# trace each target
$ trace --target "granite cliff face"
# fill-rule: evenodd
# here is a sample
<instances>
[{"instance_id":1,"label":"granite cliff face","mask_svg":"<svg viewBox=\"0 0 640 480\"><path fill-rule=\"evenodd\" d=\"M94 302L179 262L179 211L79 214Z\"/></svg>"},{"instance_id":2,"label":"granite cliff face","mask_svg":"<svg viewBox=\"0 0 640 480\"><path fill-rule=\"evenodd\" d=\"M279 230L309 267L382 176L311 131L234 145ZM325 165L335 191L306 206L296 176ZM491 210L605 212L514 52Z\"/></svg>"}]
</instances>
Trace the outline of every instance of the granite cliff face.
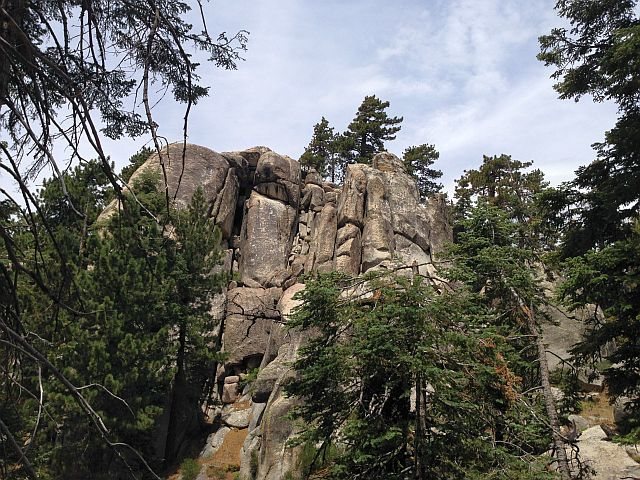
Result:
<instances>
[{"instance_id":1,"label":"granite cliff face","mask_svg":"<svg viewBox=\"0 0 640 480\"><path fill-rule=\"evenodd\" d=\"M433 272L433 258L452 237L444 198L436 196L426 204L420 204L416 185L396 156L386 153L376 155L371 166L357 164L348 166L343 186L327 183L313 170L302 180L299 162L262 146L242 151L219 153L194 145L171 144L161 156L169 194L179 206L187 204L196 188L201 185L210 206L209 217L222 231L225 260L222 267L234 276L227 289L215 298L212 310L220 322L219 330L226 359L215 373L218 387L216 395L222 407L211 407L206 413L211 421L217 418L222 426L209 437L202 453L203 457L214 457L232 432L245 438L239 457L241 479L278 480L296 468L298 450L286 445L293 432L293 424L285 417L294 400L283 395L283 384L292 373L289 366L304 338L300 332L288 331L284 326L287 316L295 305L294 294L304 288L300 277L307 272L336 270L355 275L372 270L417 264L422 273ZM132 176L132 181L144 171L162 170L156 153ZM257 372L257 378L246 387L246 376ZM204 471L199 478L207 478Z\"/></svg>"}]
</instances>

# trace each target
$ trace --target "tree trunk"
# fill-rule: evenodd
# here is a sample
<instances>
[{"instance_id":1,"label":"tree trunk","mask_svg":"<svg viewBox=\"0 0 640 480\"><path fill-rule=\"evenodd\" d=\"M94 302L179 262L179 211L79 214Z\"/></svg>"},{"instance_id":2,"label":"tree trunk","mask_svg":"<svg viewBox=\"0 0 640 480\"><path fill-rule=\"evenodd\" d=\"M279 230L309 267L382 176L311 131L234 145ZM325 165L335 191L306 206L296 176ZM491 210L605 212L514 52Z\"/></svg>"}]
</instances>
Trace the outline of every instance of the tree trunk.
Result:
<instances>
[{"instance_id":1,"label":"tree trunk","mask_svg":"<svg viewBox=\"0 0 640 480\"><path fill-rule=\"evenodd\" d=\"M545 405L547 412L551 429L553 444L557 456L558 468L562 480L571 480L571 473L565 449L565 441L563 437L560 433L560 427L549 378L549 372L546 354L546 350L533 313L533 308L529 309L524 307L527 314L528 326L531 333L536 340L540 373Z\"/></svg>"},{"instance_id":2,"label":"tree trunk","mask_svg":"<svg viewBox=\"0 0 640 480\"><path fill-rule=\"evenodd\" d=\"M186 401L186 381L184 369L185 355L186 331L186 326L183 322L179 328L179 346L176 360L177 366L177 371L174 379L171 397L167 434L165 448L165 466L171 466L177 457L181 446L183 435L179 433L185 429L186 418L184 409Z\"/></svg>"}]
</instances>

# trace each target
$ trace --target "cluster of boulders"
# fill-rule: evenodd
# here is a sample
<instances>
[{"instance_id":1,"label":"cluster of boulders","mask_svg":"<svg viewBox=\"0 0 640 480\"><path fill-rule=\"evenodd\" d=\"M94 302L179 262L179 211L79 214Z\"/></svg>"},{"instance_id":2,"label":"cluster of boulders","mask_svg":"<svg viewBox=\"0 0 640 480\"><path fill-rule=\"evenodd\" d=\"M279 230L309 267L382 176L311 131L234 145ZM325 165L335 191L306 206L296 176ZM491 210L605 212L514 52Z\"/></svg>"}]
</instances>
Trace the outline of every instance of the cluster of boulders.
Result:
<instances>
[{"instance_id":1,"label":"cluster of boulders","mask_svg":"<svg viewBox=\"0 0 640 480\"><path fill-rule=\"evenodd\" d=\"M215 406L205 411L215 428L201 451L204 459L235 448L234 458L240 456L240 479L274 480L283 478L298 467L299 448L292 448L289 441L296 433L288 414L297 400L284 395L284 384L293 375L291 364L305 338L305 333L286 328L287 318L299 302L294 295L304 289L303 275L313 272L339 271L352 275L381 270L414 272L437 277L433 259L453 237L444 196L436 196L421 204L414 179L405 172L402 161L392 154L382 153L375 156L371 165L358 164L348 165L342 186L325 181L314 169L302 177L299 162L261 146L242 151L219 153L196 145L170 144L164 150L162 156L154 155L132 175L130 184L146 172L156 171L162 189L166 178L169 196L181 207L188 204L197 188L201 187L209 206L209 217L222 233L223 263L217 268L229 274L230 282L212 301L211 312L219 321L212 335L220 339L225 360L215 373L217 388ZM584 430L577 440L584 455L601 472L597 478L608 478L608 473L631 475L640 474L622 447L603 445L603 430L574 415L576 435ZM546 312L555 321L545 327L545 340L549 345L549 359L553 369L562 366L559 360L580 337L588 310L569 317L561 309ZM102 213L103 219L112 214L118 206L115 202ZM599 457L617 458L610 465Z\"/></svg>"},{"instance_id":2,"label":"cluster of boulders","mask_svg":"<svg viewBox=\"0 0 640 480\"><path fill-rule=\"evenodd\" d=\"M167 181L170 196L180 206L187 205L196 189L201 187L208 202L211 221L221 230L224 261L221 267L232 279L226 289L213 300L212 313L220 320L216 334L221 335L225 360L216 373L218 402L224 407L206 412L222 426L210 436L204 451L210 455L224 442L225 432L240 428L248 430L242 453L241 478L278 479L295 467L297 451L288 446L287 441L293 433L293 426L286 416L295 400L284 396L282 385L291 374L290 364L303 340L301 332L289 331L285 326L287 315L297 303L293 296L303 288L302 275L312 272L341 271L355 276L368 271L415 265L422 273L433 273L433 258L452 237L444 197L436 196L425 204L420 203L415 180L405 172L402 160L389 153L376 154L371 165L356 164L348 166L342 187L328 182L312 169L302 179L300 163L262 146L235 152L218 153L203 147L178 143L167 146L160 157L156 153L132 175L130 183L145 172L157 171L161 182ZM102 215L109 215L114 205Z\"/></svg>"}]
</instances>

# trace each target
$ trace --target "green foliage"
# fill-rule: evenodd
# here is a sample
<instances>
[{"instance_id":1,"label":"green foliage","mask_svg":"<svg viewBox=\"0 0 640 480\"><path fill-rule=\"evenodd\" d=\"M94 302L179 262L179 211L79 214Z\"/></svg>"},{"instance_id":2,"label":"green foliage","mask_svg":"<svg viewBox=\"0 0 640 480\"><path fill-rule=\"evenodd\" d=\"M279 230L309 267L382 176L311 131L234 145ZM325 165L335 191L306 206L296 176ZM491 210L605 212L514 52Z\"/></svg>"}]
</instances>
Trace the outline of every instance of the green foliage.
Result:
<instances>
[{"instance_id":1,"label":"green foliage","mask_svg":"<svg viewBox=\"0 0 640 480\"><path fill-rule=\"evenodd\" d=\"M328 176L334 182L339 169L337 162L335 147L335 140L336 136L333 127L329 127L329 123L323 116L321 121L315 125L312 138L309 144L300 158L300 163L304 174L312 167L323 176Z\"/></svg>"},{"instance_id":2,"label":"green foliage","mask_svg":"<svg viewBox=\"0 0 640 480\"><path fill-rule=\"evenodd\" d=\"M166 93L185 105L185 130L191 106L209 92L198 77L194 53L203 54L218 67L234 69L247 42L246 33L210 35L205 24L193 27L191 10L197 2L152 1L110 2L105 0L5 1L2 6L0 89L0 153L3 172L12 184L2 192L9 202L0 206L0 361L4 368L0 377L0 417L11 423L3 433L3 473L29 478L103 478L144 477L140 459L119 440L129 440L135 447L150 450L149 433L170 385L176 341L167 334L184 322L182 301L200 289L178 276L164 275L167 269L197 263L164 228L179 216L164 217L162 226L150 218L159 217L158 202L142 200L150 214L125 197L104 149L104 136L114 139L151 134L157 141L155 120L146 115ZM96 228L92 223L114 192L124 209L114 220L122 229ZM39 195L31 186L43 171L51 171L56 180L47 181ZM185 337L185 351L196 335L194 330ZM211 281L206 270L194 281ZM104 188L107 180L114 190ZM112 449L104 446L113 439Z\"/></svg>"},{"instance_id":3,"label":"green foliage","mask_svg":"<svg viewBox=\"0 0 640 480\"><path fill-rule=\"evenodd\" d=\"M416 179L421 200L424 201L430 196L438 192L443 188L442 184L437 183L434 181L442 176L442 171L429 168L439 157L439 152L436 151L434 145L426 144L421 145L408 147L403 154L403 160L407 173Z\"/></svg>"},{"instance_id":4,"label":"green foliage","mask_svg":"<svg viewBox=\"0 0 640 480\"><path fill-rule=\"evenodd\" d=\"M123 181L127 183L131 177L131 176L150 156L154 151L150 148L143 146L141 149L129 158L129 164L124 167L123 168L120 175Z\"/></svg>"},{"instance_id":5,"label":"green foliage","mask_svg":"<svg viewBox=\"0 0 640 480\"><path fill-rule=\"evenodd\" d=\"M553 384L562 391L562 396L557 403L558 414L562 417L566 417L571 414L579 413L583 408L581 398L582 389L579 380L578 373L575 369L562 366L550 373L550 379Z\"/></svg>"},{"instance_id":6,"label":"green foliage","mask_svg":"<svg viewBox=\"0 0 640 480\"><path fill-rule=\"evenodd\" d=\"M398 125L403 121L403 117L389 117L385 110L390 106L388 101L383 102L374 95L365 97L347 131L344 135L345 139L342 146L345 151L350 150L354 152L356 161L362 163L370 163L374 154L384 150L384 141L395 140L395 134L402 128Z\"/></svg>"},{"instance_id":7,"label":"green foliage","mask_svg":"<svg viewBox=\"0 0 640 480\"><path fill-rule=\"evenodd\" d=\"M618 106L620 113L617 123L605 136L605 142L593 145L597 153L596 160L576 172L576 178L562 189L567 191L561 208L570 210L570 214L564 216L566 233L563 243L563 257L580 255L592 248L600 248L626 237L638 215L637 203L640 198L640 167L637 158L640 147L640 119L638 97L640 90L637 60L640 49L640 23L635 0L578 1L574 0L560 0L556 7L558 14L570 23L571 28L556 28L540 38L541 51L537 58L556 69L553 76L559 82L554 86L562 98L580 99L583 95L591 95L595 101L613 100Z\"/></svg>"},{"instance_id":8,"label":"green foliage","mask_svg":"<svg viewBox=\"0 0 640 480\"><path fill-rule=\"evenodd\" d=\"M201 466L195 459L187 458L182 462L180 466L181 480L195 480L201 470Z\"/></svg>"},{"instance_id":9,"label":"green foliage","mask_svg":"<svg viewBox=\"0 0 640 480\"><path fill-rule=\"evenodd\" d=\"M137 108L130 108L123 101L144 87L143 72L137 72L131 67L146 67L150 84L157 82L170 90L177 101L193 104L208 93L208 89L198 83L197 64L184 50L186 43L209 56L216 65L231 70L239 59L238 50L246 49L246 31L229 37L225 32L212 38L206 31L196 32L185 17L192 7L189 3L162 0L154 3L144 1L122 4L93 0L81 7L75 2L60 0L53 2L36 1L8 6L5 14L12 25L3 36L7 45L4 51L8 61L0 72L0 104L11 106L2 110L0 121L17 145L20 131L28 129L31 121L35 139L42 132L36 156L45 155L44 149L60 124L55 122L59 107L69 105L78 130L89 129L86 117L94 108L100 115L104 135L114 139L124 136L138 136L150 128ZM157 9L163 15L154 15ZM99 42L103 48L94 48Z\"/></svg>"},{"instance_id":10,"label":"green foliage","mask_svg":"<svg viewBox=\"0 0 640 480\"><path fill-rule=\"evenodd\" d=\"M543 173L538 169L529 170L534 162L520 162L505 154L491 157L483 156L483 164L477 169L468 170L456 183L455 196L456 201L455 212L458 223L473 211L473 206L480 200L500 209L514 222L520 226L520 247L528 246L531 250L553 245L555 239L551 229L542 219L539 197L548 191L548 183L544 179Z\"/></svg>"},{"instance_id":11,"label":"green foliage","mask_svg":"<svg viewBox=\"0 0 640 480\"><path fill-rule=\"evenodd\" d=\"M640 45L638 38L640 25L636 13L636 0L559 0L555 8L559 15L570 23L570 28L554 28L551 33L540 37L541 52L537 57L547 65L556 67L553 77L559 80L555 87L562 97L578 99L584 95L590 94L598 101L609 99L614 100L623 110L632 110L637 106L638 94L640 87L636 81L638 73L636 67Z\"/></svg>"},{"instance_id":12,"label":"green foliage","mask_svg":"<svg viewBox=\"0 0 640 480\"><path fill-rule=\"evenodd\" d=\"M598 363L604 358L610 365L603 371L609 394L613 397L626 396L634 399L631 406L633 416L640 419L640 405L637 400L640 394L640 379L637 373L639 366L638 344L637 332L640 327L640 226L636 225L634 233L626 240L617 242L599 251L592 251L582 256L569 259L564 263L563 273L566 279L559 289L559 295L566 300L572 309L588 305L598 305L602 311L597 311L589 319L589 328L583 341L573 349L573 353L581 363ZM603 358L603 351L612 351L609 355ZM606 349L614 344L615 348Z\"/></svg>"},{"instance_id":13,"label":"green foliage","mask_svg":"<svg viewBox=\"0 0 640 480\"><path fill-rule=\"evenodd\" d=\"M41 194L43 211L49 226L61 225L39 244L44 271L59 272L46 279L48 285L57 285L57 296L65 305L56 304L22 275L15 276L19 281L2 292L15 291L6 304L23 315L22 328L38 333L40 348L55 368L76 386L104 424L113 440L127 443L144 454L152 467L161 467L161 459L153 446L164 442L154 430L180 372L186 394L181 405L183 411L198 412L216 353L211 351L207 335L213 328L213 320L208 312L208 299L220 286L222 279L211 272L219 259L219 235L206 217L207 205L201 190L197 190L187 210L167 212L162 195L156 191L157 176L142 176L136 186L138 202L127 196L122 209L98 227L91 224L101 205L100 186L85 180L93 178L94 163L88 163L84 169L77 169L69 175L67 185L77 204L87 200L85 218L77 218L62 198L57 182L46 182ZM3 419L10 410L18 421L11 427L22 438L28 438L35 463L42 473L57 478L117 478L130 468L135 472L145 471L139 459L127 448L116 454L97 434L89 418L69 390L50 369L37 368L31 361L22 361L20 367L23 389L38 392L41 382L46 393L44 408L48 414L41 418L38 430L29 420L38 409L38 403L9 388L6 403L0 402ZM32 237L27 237L18 245L22 252L33 248ZM0 284L9 278L0 275ZM6 310L1 314L9 316L14 313Z\"/></svg>"},{"instance_id":14,"label":"green foliage","mask_svg":"<svg viewBox=\"0 0 640 480\"><path fill-rule=\"evenodd\" d=\"M640 148L640 117L639 108L640 79L637 61L640 50L640 21L635 0L559 0L556 6L557 13L570 24L570 28L555 28L547 35L540 37L541 51L537 58L555 68L556 89L563 98L579 99L585 95L591 95L595 101L611 100L619 106L619 117L614 127L605 134L605 141L594 145L597 158L588 165L578 169L574 180L565 185L555 194L547 215L564 233L559 257L566 260L562 268L566 279L558 294L573 308L596 304L597 310L592 317L584 340L574 348L573 353L579 363L597 364L607 352L613 352L605 358L611 365L603 371L609 392L613 397L628 396L632 398L630 422L640 426L640 389L638 344L636 332L640 324L638 297L638 260L639 248L638 205L640 201L640 164L637 159Z\"/></svg>"},{"instance_id":15,"label":"green foliage","mask_svg":"<svg viewBox=\"0 0 640 480\"><path fill-rule=\"evenodd\" d=\"M420 475L426 478L507 478L531 466L519 459L524 451L534 455L547 448L546 430L519 404L521 381L510 369L517 353L504 336L485 324L493 317L477 296L464 289L454 292L438 291L420 280L391 276L368 279L367 289L375 293L372 298L351 297L343 292L353 292L354 280L332 274L310 280L301 294L302 303L289 326L314 331L293 366L299 374L286 387L288 393L305 399L294 412L305 423L298 442L324 446L338 445L337 456L331 463L329 478L402 478ZM519 478L545 478L540 469ZM418 406L411 409L411 391L418 392ZM517 425L527 424L524 430Z\"/></svg>"}]
</instances>

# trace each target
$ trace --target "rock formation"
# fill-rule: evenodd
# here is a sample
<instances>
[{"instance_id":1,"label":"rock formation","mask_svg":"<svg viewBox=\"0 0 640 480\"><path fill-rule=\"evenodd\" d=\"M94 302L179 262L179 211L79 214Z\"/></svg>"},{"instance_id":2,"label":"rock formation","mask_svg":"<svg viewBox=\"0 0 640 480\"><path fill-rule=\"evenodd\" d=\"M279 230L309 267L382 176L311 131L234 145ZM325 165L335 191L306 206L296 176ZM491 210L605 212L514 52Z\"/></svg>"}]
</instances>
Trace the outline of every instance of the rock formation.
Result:
<instances>
[{"instance_id":1,"label":"rock formation","mask_svg":"<svg viewBox=\"0 0 640 480\"><path fill-rule=\"evenodd\" d=\"M192 145L172 144L167 147L161 158L155 153L131 178L132 184L143 172L158 171L162 188L166 177L168 195L180 206L187 204L197 187L202 186L209 205L210 219L222 232L222 248L227 251L224 267L234 278L212 307L219 320L225 361L215 373L218 387L217 397L223 407L206 412L219 421L222 427L212 433L203 450L205 456L213 456L229 432L246 429L246 437L241 454L241 479L274 480L284 478L287 472L296 468L298 451L287 444L295 429L286 416L295 400L283 395L283 384L292 373L288 367L303 339L300 332L288 331L283 324L296 303L294 294L304 288L300 279L304 273L338 270L352 275L416 263L421 273L433 272L433 258L452 237L444 197L438 196L421 205L415 181L405 172L401 160L389 153L376 154L371 166L356 164L348 166L344 186L327 183L313 170L302 180L299 162L262 146L238 152L216 153L206 148ZM117 205L111 205L102 215L110 215ZM247 377L254 377L258 376L247 386Z\"/></svg>"}]
</instances>

